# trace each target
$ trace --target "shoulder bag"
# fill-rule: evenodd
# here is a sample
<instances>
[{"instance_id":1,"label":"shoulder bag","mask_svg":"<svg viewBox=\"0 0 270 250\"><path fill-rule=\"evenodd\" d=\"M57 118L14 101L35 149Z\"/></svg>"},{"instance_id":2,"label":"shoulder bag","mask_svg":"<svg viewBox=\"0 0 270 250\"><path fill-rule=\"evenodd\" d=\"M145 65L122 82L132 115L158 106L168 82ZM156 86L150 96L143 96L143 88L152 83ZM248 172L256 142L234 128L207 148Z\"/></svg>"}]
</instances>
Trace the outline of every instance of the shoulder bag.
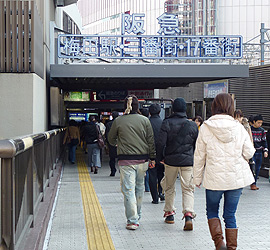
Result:
<instances>
[{"instance_id":1,"label":"shoulder bag","mask_svg":"<svg viewBox=\"0 0 270 250\"><path fill-rule=\"evenodd\" d=\"M105 145L104 139L101 133L100 129L98 125L96 125L97 135L97 142L100 149L102 149Z\"/></svg>"}]
</instances>

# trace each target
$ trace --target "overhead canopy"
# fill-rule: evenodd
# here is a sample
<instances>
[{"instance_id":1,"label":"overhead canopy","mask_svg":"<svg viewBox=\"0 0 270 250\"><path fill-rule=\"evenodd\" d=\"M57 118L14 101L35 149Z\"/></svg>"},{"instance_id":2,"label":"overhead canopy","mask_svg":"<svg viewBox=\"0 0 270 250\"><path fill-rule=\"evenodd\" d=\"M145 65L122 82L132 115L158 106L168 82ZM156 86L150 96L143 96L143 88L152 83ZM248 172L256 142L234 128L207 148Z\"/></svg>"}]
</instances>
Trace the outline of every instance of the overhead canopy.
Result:
<instances>
[{"instance_id":1,"label":"overhead canopy","mask_svg":"<svg viewBox=\"0 0 270 250\"><path fill-rule=\"evenodd\" d=\"M50 77L53 79L52 86L57 86L63 90L104 89L159 89L171 87L179 87L188 85L189 83L210 81L233 78L244 77L249 77L249 69L247 65L206 64L194 64L188 63L184 64L180 63L176 64L171 63L163 64L150 64L139 63L135 64L123 63L106 63L97 63L95 64L63 64L51 65Z\"/></svg>"}]
</instances>

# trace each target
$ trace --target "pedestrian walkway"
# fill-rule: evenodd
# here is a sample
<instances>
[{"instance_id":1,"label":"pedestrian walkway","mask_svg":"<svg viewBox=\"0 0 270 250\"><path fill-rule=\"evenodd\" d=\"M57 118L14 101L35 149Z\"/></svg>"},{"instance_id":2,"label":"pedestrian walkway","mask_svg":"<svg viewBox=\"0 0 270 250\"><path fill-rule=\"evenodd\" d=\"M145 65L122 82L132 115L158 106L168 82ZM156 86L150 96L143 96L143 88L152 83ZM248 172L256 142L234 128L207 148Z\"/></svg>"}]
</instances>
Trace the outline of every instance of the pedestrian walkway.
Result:
<instances>
[{"instance_id":1,"label":"pedestrian walkway","mask_svg":"<svg viewBox=\"0 0 270 250\"><path fill-rule=\"evenodd\" d=\"M97 249L136 250L140 249L149 250L157 249L178 250L191 250L196 249L205 250L214 249L214 245L211 239L205 213L205 197L204 188L195 190L195 211L197 215L194 221L194 231L183 231L184 222L181 211L181 196L180 181L178 181L176 196L176 210L175 224L164 224L163 213L164 201L153 205L150 193L145 193L142 210L142 216L139 229L132 231L125 229L126 223L123 200L123 196L120 189L120 176L118 171L115 177L109 177L110 171L108 163L108 156L104 153L102 167L97 174L90 173L90 169L85 164L86 155L79 151L77 154L78 164L66 164L63 169L63 174L59 186L59 191L56 200L49 234L43 250L86 250ZM261 177L258 181L259 191L253 191L248 188L244 188L237 212L237 220L239 228L238 250L270 249L270 184L266 178Z\"/></svg>"}]
</instances>

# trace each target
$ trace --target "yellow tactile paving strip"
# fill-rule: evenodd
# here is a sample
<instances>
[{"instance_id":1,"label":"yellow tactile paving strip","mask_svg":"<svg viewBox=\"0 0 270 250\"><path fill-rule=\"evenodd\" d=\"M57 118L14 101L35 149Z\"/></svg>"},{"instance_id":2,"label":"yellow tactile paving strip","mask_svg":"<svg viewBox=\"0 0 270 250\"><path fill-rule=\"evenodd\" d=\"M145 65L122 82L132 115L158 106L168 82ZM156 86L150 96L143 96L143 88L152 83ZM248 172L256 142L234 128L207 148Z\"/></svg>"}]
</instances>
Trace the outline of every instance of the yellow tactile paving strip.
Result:
<instances>
[{"instance_id":1,"label":"yellow tactile paving strip","mask_svg":"<svg viewBox=\"0 0 270 250\"><path fill-rule=\"evenodd\" d=\"M82 197L84 211L84 215L87 234L88 250L115 250L107 224L100 204L94 188L91 179L90 175L84 160L82 152L78 152L76 156L79 175L80 185Z\"/></svg>"}]
</instances>

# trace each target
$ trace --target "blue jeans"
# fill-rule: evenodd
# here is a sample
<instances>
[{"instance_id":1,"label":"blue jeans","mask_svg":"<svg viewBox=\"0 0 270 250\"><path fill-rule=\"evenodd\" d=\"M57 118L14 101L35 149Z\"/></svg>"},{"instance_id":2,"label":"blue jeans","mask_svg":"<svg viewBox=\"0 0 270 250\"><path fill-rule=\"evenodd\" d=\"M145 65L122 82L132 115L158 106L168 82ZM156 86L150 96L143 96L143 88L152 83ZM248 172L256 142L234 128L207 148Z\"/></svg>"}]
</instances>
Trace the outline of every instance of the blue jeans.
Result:
<instances>
[{"instance_id":1,"label":"blue jeans","mask_svg":"<svg viewBox=\"0 0 270 250\"><path fill-rule=\"evenodd\" d=\"M149 180L149 173L147 169L145 177L145 191L148 192L150 191Z\"/></svg>"},{"instance_id":2,"label":"blue jeans","mask_svg":"<svg viewBox=\"0 0 270 250\"><path fill-rule=\"evenodd\" d=\"M119 166L120 172L120 178L121 190L124 196L124 200L125 212L128 224L138 224L141 217L141 212L142 200L144 193L144 181L145 173L148 168L148 162L146 162L141 164L135 165L123 166Z\"/></svg>"},{"instance_id":3,"label":"blue jeans","mask_svg":"<svg viewBox=\"0 0 270 250\"><path fill-rule=\"evenodd\" d=\"M87 144L88 156L88 166L91 167L96 167L100 168L101 166L100 151L100 147L99 149L98 143L93 143L95 144Z\"/></svg>"},{"instance_id":4,"label":"blue jeans","mask_svg":"<svg viewBox=\"0 0 270 250\"><path fill-rule=\"evenodd\" d=\"M223 216L226 228L237 228L235 215L240 197L242 193L243 188L239 189L223 191L216 190L218 191L206 189L206 208L207 218L210 219L215 218L219 218L219 207L222 196L224 193L224 201Z\"/></svg>"},{"instance_id":5,"label":"blue jeans","mask_svg":"<svg viewBox=\"0 0 270 250\"><path fill-rule=\"evenodd\" d=\"M68 160L73 163L75 162L75 157L76 149L77 145L72 145L70 142L68 145L69 153L69 155Z\"/></svg>"},{"instance_id":6,"label":"blue jeans","mask_svg":"<svg viewBox=\"0 0 270 250\"><path fill-rule=\"evenodd\" d=\"M255 154L254 154L253 158L252 158L255 163L255 181L256 182L252 183L256 185L257 179L259 175L260 170L262 162L262 150L256 150Z\"/></svg>"}]
</instances>

